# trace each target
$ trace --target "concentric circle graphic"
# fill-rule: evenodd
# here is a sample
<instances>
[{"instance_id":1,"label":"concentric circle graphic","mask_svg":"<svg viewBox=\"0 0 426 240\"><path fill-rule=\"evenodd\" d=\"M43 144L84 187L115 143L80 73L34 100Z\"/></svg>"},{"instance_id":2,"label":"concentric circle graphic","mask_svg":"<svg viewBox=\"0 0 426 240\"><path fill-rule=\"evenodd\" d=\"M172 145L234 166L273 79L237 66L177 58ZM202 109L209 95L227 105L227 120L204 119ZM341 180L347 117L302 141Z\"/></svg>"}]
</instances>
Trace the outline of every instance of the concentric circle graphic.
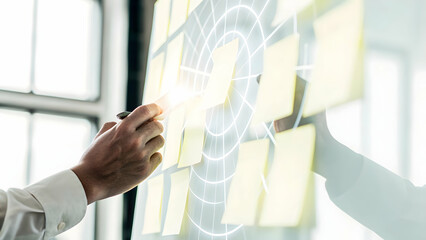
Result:
<instances>
[{"instance_id":1,"label":"concentric circle graphic","mask_svg":"<svg viewBox=\"0 0 426 240\"><path fill-rule=\"evenodd\" d=\"M239 49L235 69L235 73L225 103L208 110L205 131L205 143L202 155L203 159L200 163L191 167L191 175L187 206L181 235L171 239L260 239L263 235L259 228L247 226L222 224L221 220L226 206L227 194L235 171L240 143L258 139L270 139L272 148L275 142L273 124L267 123L255 128L251 125L259 85L258 80L263 70L263 55L266 48L279 40L296 33L301 34L301 45L299 59L299 64L296 69L299 75L309 74L311 67L309 42L304 42L302 33L298 33L298 21L296 13L289 19L276 26L270 26L276 11L276 0L204 0L190 16L182 29L171 38L180 33L184 32L185 40L181 66L179 84L184 85L195 93L202 93L206 88L213 66L212 54L215 49L221 47L235 39L239 39ZM282 239L282 234L268 234L268 239ZM297 127L301 115L301 111L295 125ZM152 53L151 58L159 53ZM164 51L160 48L159 52Z\"/></svg>"},{"instance_id":2,"label":"concentric circle graphic","mask_svg":"<svg viewBox=\"0 0 426 240\"><path fill-rule=\"evenodd\" d=\"M273 143L273 124L264 124L262 129L252 129L250 124L254 111L257 94L258 84L257 79L262 72L263 66L263 54L266 47L278 40L297 32L297 15L275 27L270 24L275 13L275 1L211 0L205 0L196 11L191 14L185 27L185 49L183 55L181 70L181 78L187 86L192 88L194 92L201 92L205 89L213 66L212 53L215 49L224 45L235 39L239 39L239 49L234 78L225 104L221 105L209 110L207 116L206 137L202 163L191 168L191 179L187 213L189 228L188 239L249 239L245 226L221 224L221 220L226 204L227 192L235 170L239 146L243 142L256 139L270 138ZM299 66L300 70L309 67ZM301 62L307 62L302 57Z\"/></svg>"}]
</instances>

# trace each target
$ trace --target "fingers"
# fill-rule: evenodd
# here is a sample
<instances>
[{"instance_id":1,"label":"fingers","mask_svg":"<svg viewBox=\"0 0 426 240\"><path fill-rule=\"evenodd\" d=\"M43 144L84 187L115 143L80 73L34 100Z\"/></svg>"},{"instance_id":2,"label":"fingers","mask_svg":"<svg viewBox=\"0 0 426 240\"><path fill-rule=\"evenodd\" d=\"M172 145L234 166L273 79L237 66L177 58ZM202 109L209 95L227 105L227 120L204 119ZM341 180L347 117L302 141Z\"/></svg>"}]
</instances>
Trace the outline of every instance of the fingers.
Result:
<instances>
[{"instance_id":1,"label":"fingers","mask_svg":"<svg viewBox=\"0 0 426 240\"><path fill-rule=\"evenodd\" d=\"M145 125L144 125L140 127L137 131L137 132L142 139L142 141L143 145L144 145L152 139L160 135L164 130L164 129L163 125L159 122L155 120L147 122Z\"/></svg>"},{"instance_id":2,"label":"fingers","mask_svg":"<svg viewBox=\"0 0 426 240\"><path fill-rule=\"evenodd\" d=\"M274 121L274 128L275 132L278 132L276 133L282 132L285 128L285 126L284 119L282 119Z\"/></svg>"},{"instance_id":3,"label":"fingers","mask_svg":"<svg viewBox=\"0 0 426 240\"><path fill-rule=\"evenodd\" d=\"M144 152L150 154L147 156L151 156L149 159L149 163L145 162L144 164L148 164L151 166L149 175L150 174L156 169L161 162L162 160L162 156L159 152L155 152L157 151L162 147L164 146L164 139L162 136L158 136L156 137L147 143L147 144L143 151Z\"/></svg>"},{"instance_id":4,"label":"fingers","mask_svg":"<svg viewBox=\"0 0 426 240\"><path fill-rule=\"evenodd\" d=\"M116 122L108 122L106 123L105 123L95 137L95 139L96 139L107 131L112 128L116 125Z\"/></svg>"},{"instance_id":5,"label":"fingers","mask_svg":"<svg viewBox=\"0 0 426 240\"><path fill-rule=\"evenodd\" d=\"M150 171L153 171L159 166L162 161L162 155L158 152L157 152L153 154L150 159L151 167L152 170Z\"/></svg>"},{"instance_id":6,"label":"fingers","mask_svg":"<svg viewBox=\"0 0 426 240\"><path fill-rule=\"evenodd\" d=\"M293 107L293 112L290 116L274 121L274 128L276 132L281 132L293 128L298 116L301 106L303 99L303 98L307 84L305 80L298 76L297 75L295 93ZM303 121L305 119L302 119L302 123ZM300 125L304 125L302 124L300 123Z\"/></svg>"},{"instance_id":7,"label":"fingers","mask_svg":"<svg viewBox=\"0 0 426 240\"><path fill-rule=\"evenodd\" d=\"M144 151L147 152L151 154L156 152L163 147L165 142L164 138L161 135L154 138L145 144Z\"/></svg>"},{"instance_id":8,"label":"fingers","mask_svg":"<svg viewBox=\"0 0 426 240\"><path fill-rule=\"evenodd\" d=\"M293 115L277 120L274 121L274 128L277 133L280 132L282 132L290 129L293 128L294 125L297 117L297 114L293 114Z\"/></svg>"},{"instance_id":9,"label":"fingers","mask_svg":"<svg viewBox=\"0 0 426 240\"><path fill-rule=\"evenodd\" d=\"M136 129L147 121L152 119L162 113L162 110L158 105L154 104L151 104L147 105L141 106L135 109L128 117L124 119L122 123L128 125L128 127L133 128L131 129Z\"/></svg>"}]
</instances>

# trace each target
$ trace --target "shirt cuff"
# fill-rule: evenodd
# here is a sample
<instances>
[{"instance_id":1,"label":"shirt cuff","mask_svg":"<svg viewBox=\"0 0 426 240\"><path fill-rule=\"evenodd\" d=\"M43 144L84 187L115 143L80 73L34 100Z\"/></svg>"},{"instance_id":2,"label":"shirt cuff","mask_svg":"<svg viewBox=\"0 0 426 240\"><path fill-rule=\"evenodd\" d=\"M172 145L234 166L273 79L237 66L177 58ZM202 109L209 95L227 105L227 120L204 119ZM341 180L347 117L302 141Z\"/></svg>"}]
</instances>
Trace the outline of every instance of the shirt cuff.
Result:
<instances>
[{"instance_id":1,"label":"shirt cuff","mask_svg":"<svg viewBox=\"0 0 426 240\"><path fill-rule=\"evenodd\" d=\"M78 178L72 170L66 170L43 180L24 189L32 194L37 199L44 209L46 220L46 234L43 239L49 239L71 228L80 222L83 218L85 214L87 206L87 200L83 186Z\"/></svg>"}]
</instances>

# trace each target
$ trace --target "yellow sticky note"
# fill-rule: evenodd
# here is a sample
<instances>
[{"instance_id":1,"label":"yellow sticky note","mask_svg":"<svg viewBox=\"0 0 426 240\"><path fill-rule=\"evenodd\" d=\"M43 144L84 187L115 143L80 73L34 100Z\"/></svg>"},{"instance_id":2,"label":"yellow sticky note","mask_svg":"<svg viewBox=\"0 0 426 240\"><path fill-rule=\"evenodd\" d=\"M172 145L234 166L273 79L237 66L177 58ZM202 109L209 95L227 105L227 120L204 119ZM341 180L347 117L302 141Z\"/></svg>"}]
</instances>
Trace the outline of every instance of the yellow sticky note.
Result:
<instances>
[{"instance_id":1,"label":"yellow sticky note","mask_svg":"<svg viewBox=\"0 0 426 240\"><path fill-rule=\"evenodd\" d=\"M286 21L307 7L311 4L312 4L312 0L278 0L277 2L276 13L273 21L272 22L272 26L276 26L281 23Z\"/></svg>"},{"instance_id":2,"label":"yellow sticky note","mask_svg":"<svg viewBox=\"0 0 426 240\"><path fill-rule=\"evenodd\" d=\"M160 91L161 82L162 78L164 61L164 53L161 53L150 61L145 87L143 99L143 104L148 104L153 102L159 97Z\"/></svg>"},{"instance_id":3,"label":"yellow sticky note","mask_svg":"<svg viewBox=\"0 0 426 240\"><path fill-rule=\"evenodd\" d=\"M184 215L186 206L190 177L189 170L188 168L172 174L171 175L171 184L170 197L168 203L167 212L163 231L162 236L172 235L177 235L180 233L182 222Z\"/></svg>"},{"instance_id":4,"label":"yellow sticky note","mask_svg":"<svg viewBox=\"0 0 426 240\"><path fill-rule=\"evenodd\" d=\"M312 125L306 125L295 130L291 130L276 134L275 137L276 142L275 149L274 160L267 180L268 192L265 196L259 223L260 226L279 226L292 227L296 226L300 223L310 178L315 146L315 127Z\"/></svg>"},{"instance_id":5,"label":"yellow sticky note","mask_svg":"<svg viewBox=\"0 0 426 240\"><path fill-rule=\"evenodd\" d=\"M182 147L182 151L180 157L178 168L187 167L198 163L201 161L204 144L204 135L205 131L204 131L206 120L206 110L201 110L199 111L195 111L189 115L185 131L184 136Z\"/></svg>"},{"instance_id":6,"label":"yellow sticky note","mask_svg":"<svg viewBox=\"0 0 426 240\"><path fill-rule=\"evenodd\" d=\"M170 91L175 86L179 79L181 61L184 43L184 34L182 33L177 36L177 37L170 41L167 47L166 59L162 81L160 95L163 95Z\"/></svg>"},{"instance_id":7,"label":"yellow sticky note","mask_svg":"<svg viewBox=\"0 0 426 240\"><path fill-rule=\"evenodd\" d=\"M265 169L268 156L269 146L269 139L263 139L244 143L240 145L237 167L231 183L228 195L224 214L222 218L222 224L242 224L251 226L255 224L258 202L262 188L262 179Z\"/></svg>"},{"instance_id":8,"label":"yellow sticky note","mask_svg":"<svg viewBox=\"0 0 426 240\"><path fill-rule=\"evenodd\" d=\"M190 0L189 5L188 12L188 16L201 4L203 0Z\"/></svg>"},{"instance_id":9,"label":"yellow sticky note","mask_svg":"<svg viewBox=\"0 0 426 240\"><path fill-rule=\"evenodd\" d=\"M205 91L202 106L202 108L207 109L224 103L228 94L228 92L234 73L237 57L239 46L239 42L237 38L222 47L215 49L212 54L213 62L214 63L210 78Z\"/></svg>"},{"instance_id":10,"label":"yellow sticky note","mask_svg":"<svg viewBox=\"0 0 426 240\"><path fill-rule=\"evenodd\" d=\"M148 188L147 200L145 210L143 227L142 234L160 233L161 229L161 209L163 194L163 190L164 178L163 174L161 174L148 180L147 184Z\"/></svg>"},{"instance_id":11,"label":"yellow sticky note","mask_svg":"<svg viewBox=\"0 0 426 240\"><path fill-rule=\"evenodd\" d=\"M169 30L168 35L170 36L186 22L187 17L188 5L189 5L188 0L173 0L172 5L171 16Z\"/></svg>"},{"instance_id":12,"label":"yellow sticky note","mask_svg":"<svg viewBox=\"0 0 426 240\"><path fill-rule=\"evenodd\" d=\"M295 34L282 40L267 48L264 54L264 70L261 79L257 97L257 101L253 118L252 124L256 125L262 122L268 122L286 117L292 114L293 108L296 80L296 66L298 61L299 41L299 35Z\"/></svg>"},{"instance_id":13,"label":"yellow sticky note","mask_svg":"<svg viewBox=\"0 0 426 240\"><path fill-rule=\"evenodd\" d=\"M162 45L167 41L168 31L169 26L170 8L171 0L157 0L155 4L154 13L154 17L152 35L153 33L152 40L152 45L153 51L156 51Z\"/></svg>"},{"instance_id":14,"label":"yellow sticky note","mask_svg":"<svg viewBox=\"0 0 426 240\"><path fill-rule=\"evenodd\" d=\"M185 117L185 107L181 106L172 111L169 116L167 121L168 121L166 129L165 147L164 154L162 170L172 167L178 163L181 145L182 134Z\"/></svg>"},{"instance_id":15,"label":"yellow sticky note","mask_svg":"<svg viewBox=\"0 0 426 240\"><path fill-rule=\"evenodd\" d=\"M316 56L315 65L313 70L311 83L308 85L308 89L306 103L304 107L304 116L310 116L325 110L326 108L335 106L362 97L363 91L363 8L362 0L350 0L318 19L314 24L315 31L318 41L318 50Z\"/></svg>"}]
</instances>

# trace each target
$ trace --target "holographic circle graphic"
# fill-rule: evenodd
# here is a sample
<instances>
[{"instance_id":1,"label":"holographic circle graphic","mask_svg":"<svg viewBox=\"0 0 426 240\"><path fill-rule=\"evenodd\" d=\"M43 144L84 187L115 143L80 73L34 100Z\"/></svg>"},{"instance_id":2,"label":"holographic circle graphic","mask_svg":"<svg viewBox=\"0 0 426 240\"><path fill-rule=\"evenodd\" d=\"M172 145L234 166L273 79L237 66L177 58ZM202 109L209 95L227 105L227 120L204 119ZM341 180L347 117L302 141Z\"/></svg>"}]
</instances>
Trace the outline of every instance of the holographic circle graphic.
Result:
<instances>
[{"instance_id":1,"label":"holographic circle graphic","mask_svg":"<svg viewBox=\"0 0 426 240\"><path fill-rule=\"evenodd\" d=\"M257 79L262 72L263 66L263 54L266 47L285 37L298 32L296 16L272 28L271 23L275 13L276 2L271 0L261 1L251 0L247 1L239 0L206 0L190 15L185 28L185 47L183 55L181 70L181 77L187 86L192 88L196 92L201 92L205 89L213 66L212 53L215 49L224 45L235 39L239 39L239 48L234 77L225 103L209 110L207 115L206 136L202 163L191 167L191 180L188 201L187 215L189 228L188 239L256 239L247 234L246 227L242 225L229 225L220 223L226 204L227 192L234 173L240 144L249 140L269 138L273 141L273 123L263 125L261 129L252 129L251 122L257 95L258 84ZM297 68L301 69L310 67L303 64Z\"/></svg>"},{"instance_id":2,"label":"holographic circle graphic","mask_svg":"<svg viewBox=\"0 0 426 240\"><path fill-rule=\"evenodd\" d=\"M226 206L227 194L235 171L240 144L252 140L268 138L275 144L273 123L264 124L260 127L255 129L251 126L251 122L257 97L258 79L263 70L263 55L266 48L279 40L296 33L301 35L299 63L296 69L298 74L303 76L309 74L311 57L310 42L304 40L303 33L298 32L298 19L296 13L289 19L276 26L271 26L276 10L277 0L205 0L190 14L182 31L185 37L185 41L180 72L180 82L195 93L202 93L206 88L213 66L212 52L216 49L236 39L240 40L234 76L225 103L208 110L205 131L205 145L203 150L201 163L195 165L190 168L191 175L187 206L181 235L166 239L209 239L213 240L222 239L260 239L266 232L269 239L283 239L282 233L275 230L262 229L252 226L222 224L221 220ZM158 239L145 235L143 239ZM164 198L168 197L165 186ZM157 54L153 53L151 57Z\"/></svg>"}]
</instances>

